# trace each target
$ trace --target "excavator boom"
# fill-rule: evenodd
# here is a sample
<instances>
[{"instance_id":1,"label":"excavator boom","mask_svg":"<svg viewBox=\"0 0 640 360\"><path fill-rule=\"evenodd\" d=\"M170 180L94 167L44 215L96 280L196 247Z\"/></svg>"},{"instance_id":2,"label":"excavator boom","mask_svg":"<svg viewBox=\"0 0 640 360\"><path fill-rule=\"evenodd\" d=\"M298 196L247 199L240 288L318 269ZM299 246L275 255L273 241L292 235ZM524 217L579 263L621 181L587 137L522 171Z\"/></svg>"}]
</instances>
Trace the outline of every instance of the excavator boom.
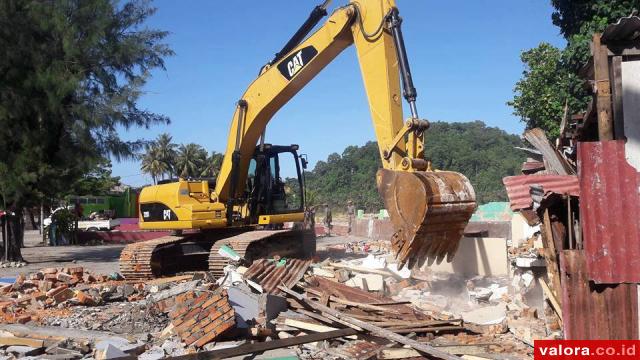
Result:
<instances>
[{"instance_id":1,"label":"excavator boom","mask_svg":"<svg viewBox=\"0 0 640 360\"><path fill-rule=\"evenodd\" d=\"M273 115L350 44L355 46L384 170L378 174L378 188L395 227L394 246L402 264L422 264L427 258L439 262L446 257L449 261L456 250L465 226L476 207L474 191L467 178L458 173L426 171L429 165L424 158L424 133L428 128L429 122L418 118L416 103L417 93L413 83L401 30L401 19L394 0L352 0L349 4L336 10L320 28L284 55L280 53L277 61L268 64L239 100L230 129L225 157L215 190L216 196L230 208L241 198L251 152ZM411 114L408 120L403 120L401 96L408 102Z\"/></svg>"}]
</instances>

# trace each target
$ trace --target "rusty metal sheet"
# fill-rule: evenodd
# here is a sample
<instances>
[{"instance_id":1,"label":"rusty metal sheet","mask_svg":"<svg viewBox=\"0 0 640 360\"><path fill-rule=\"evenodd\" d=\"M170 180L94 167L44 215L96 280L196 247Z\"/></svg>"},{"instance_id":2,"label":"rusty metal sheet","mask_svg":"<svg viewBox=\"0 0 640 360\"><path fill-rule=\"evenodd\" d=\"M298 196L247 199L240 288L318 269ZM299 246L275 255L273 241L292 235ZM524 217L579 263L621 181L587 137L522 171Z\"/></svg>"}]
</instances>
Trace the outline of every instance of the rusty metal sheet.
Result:
<instances>
[{"instance_id":1,"label":"rusty metal sheet","mask_svg":"<svg viewBox=\"0 0 640 360\"><path fill-rule=\"evenodd\" d=\"M281 292L277 287L284 284L289 289L300 280L310 265L313 260L287 259L284 265L280 265L275 261L267 259L260 259L255 261L247 270L244 275L245 278L254 281L261 285L265 292L272 294L278 294Z\"/></svg>"},{"instance_id":2,"label":"rusty metal sheet","mask_svg":"<svg viewBox=\"0 0 640 360\"><path fill-rule=\"evenodd\" d=\"M342 355L347 359L352 359L356 360L373 358L384 346L384 345L366 341L356 341L358 342L344 344L335 350Z\"/></svg>"},{"instance_id":3,"label":"rusty metal sheet","mask_svg":"<svg viewBox=\"0 0 640 360\"><path fill-rule=\"evenodd\" d=\"M586 252L589 278L597 283L640 283L640 216L640 195L639 191L640 177L636 171L625 159L625 144L623 140L601 142L582 142L578 144L578 164L580 176L580 190L581 194L580 209L584 248Z\"/></svg>"},{"instance_id":4,"label":"rusty metal sheet","mask_svg":"<svg viewBox=\"0 0 640 360\"><path fill-rule=\"evenodd\" d=\"M563 324L565 339L582 340L609 339L638 339L638 296L636 284L620 284L614 285L596 284L589 281L586 266L586 259L584 250L565 250L560 252Z\"/></svg>"},{"instance_id":5,"label":"rusty metal sheet","mask_svg":"<svg viewBox=\"0 0 640 360\"><path fill-rule=\"evenodd\" d=\"M536 173L540 171L544 171L545 169L544 163L541 161L529 160L531 161L523 162L521 170L524 174L531 174Z\"/></svg>"},{"instance_id":6,"label":"rusty metal sheet","mask_svg":"<svg viewBox=\"0 0 640 360\"><path fill-rule=\"evenodd\" d=\"M530 185L541 185L545 192L552 192L562 194L569 194L573 196L579 196L580 189L577 176L573 175L520 175L518 176L511 176L503 178L503 183L505 186L512 210L516 211L524 209L529 209L533 206L530 191Z\"/></svg>"}]
</instances>

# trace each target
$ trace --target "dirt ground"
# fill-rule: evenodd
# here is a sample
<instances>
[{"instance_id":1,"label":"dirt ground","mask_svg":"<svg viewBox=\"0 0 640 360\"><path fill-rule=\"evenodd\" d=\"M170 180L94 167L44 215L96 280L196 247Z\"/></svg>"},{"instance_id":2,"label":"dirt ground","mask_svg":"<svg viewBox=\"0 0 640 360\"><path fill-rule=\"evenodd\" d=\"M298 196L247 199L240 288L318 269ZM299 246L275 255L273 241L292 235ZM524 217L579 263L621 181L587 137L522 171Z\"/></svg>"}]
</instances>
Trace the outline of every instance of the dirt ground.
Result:
<instances>
[{"instance_id":1,"label":"dirt ground","mask_svg":"<svg viewBox=\"0 0 640 360\"><path fill-rule=\"evenodd\" d=\"M42 236L36 230L27 230L25 233L25 248L22 249L22 254L27 264L25 267L17 268L0 268L0 277L15 276L19 274L26 274L37 271L43 268L54 267L80 266L94 273L103 274L108 274L119 271L118 266L118 261L121 251L125 245L72 246L61 246L55 247L42 245ZM337 244L355 240L359 238L352 237L330 236L332 237L318 237L317 246L319 250L329 245Z\"/></svg>"}]
</instances>

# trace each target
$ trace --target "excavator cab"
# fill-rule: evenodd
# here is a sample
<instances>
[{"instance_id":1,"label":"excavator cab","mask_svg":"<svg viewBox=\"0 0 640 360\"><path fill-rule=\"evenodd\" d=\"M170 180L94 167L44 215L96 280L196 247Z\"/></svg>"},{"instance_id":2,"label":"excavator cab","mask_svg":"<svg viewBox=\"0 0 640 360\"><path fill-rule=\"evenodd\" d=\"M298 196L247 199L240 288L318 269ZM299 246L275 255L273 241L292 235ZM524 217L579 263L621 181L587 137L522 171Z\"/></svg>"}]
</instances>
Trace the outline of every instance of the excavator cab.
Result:
<instances>
[{"instance_id":1,"label":"excavator cab","mask_svg":"<svg viewBox=\"0 0 640 360\"><path fill-rule=\"evenodd\" d=\"M297 151L299 145L290 145L286 146L278 145L265 144L257 146L249 165L245 194L250 224L271 225L275 227L282 226L282 220L295 221L304 211L304 199L303 182L301 174L302 163Z\"/></svg>"}]
</instances>

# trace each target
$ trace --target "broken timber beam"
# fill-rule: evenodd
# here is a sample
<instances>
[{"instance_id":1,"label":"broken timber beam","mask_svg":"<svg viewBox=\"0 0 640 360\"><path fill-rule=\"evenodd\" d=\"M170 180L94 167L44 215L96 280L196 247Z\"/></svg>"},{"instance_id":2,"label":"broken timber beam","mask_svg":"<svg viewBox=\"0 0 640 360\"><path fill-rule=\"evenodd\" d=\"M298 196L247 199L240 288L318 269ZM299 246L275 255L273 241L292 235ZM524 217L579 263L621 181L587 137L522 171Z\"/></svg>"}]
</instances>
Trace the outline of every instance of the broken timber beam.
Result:
<instances>
[{"instance_id":1,"label":"broken timber beam","mask_svg":"<svg viewBox=\"0 0 640 360\"><path fill-rule=\"evenodd\" d=\"M198 360L225 359L231 357L249 354L260 353L269 350L277 349L297 345L357 334L356 330L349 328L325 332L321 332L308 335L291 337L289 338L250 344L244 344L236 347L210 351L201 352L168 358L166 359L183 360Z\"/></svg>"},{"instance_id":2,"label":"broken timber beam","mask_svg":"<svg viewBox=\"0 0 640 360\"><path fill-rule=\"evenodd\" d=\"M425 344L419 342L366 322L354 318L316 302L308 299L302 294L300 294L284 286L277 287L284 292L304 302L313 308L317 310L330 315L366 330L377 336L385 338L402 344L407 345L416 350L444 360L459 360L460 358Z\"/></svg>"}]
</instances>

